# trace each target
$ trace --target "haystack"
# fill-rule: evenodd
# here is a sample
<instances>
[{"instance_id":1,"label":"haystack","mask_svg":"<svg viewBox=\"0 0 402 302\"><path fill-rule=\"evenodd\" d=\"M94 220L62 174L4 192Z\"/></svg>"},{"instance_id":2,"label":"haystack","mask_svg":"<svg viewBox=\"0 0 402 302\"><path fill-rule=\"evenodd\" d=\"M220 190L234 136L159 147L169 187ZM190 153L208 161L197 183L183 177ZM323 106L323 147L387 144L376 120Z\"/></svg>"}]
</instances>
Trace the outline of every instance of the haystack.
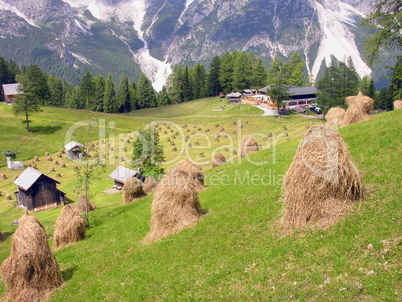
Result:
<instances>
[{"instance_id":1,"label":"haystack","mask_svg":"<svg viewBox=\"0 0 402 302\"><path fill-rule=\"evenodd\" d=\"M337 107L332 107L325 116L326 121L328 126L336 126L334 125L340 126L342 123L346 112L343 108ZM311 126L307 124L305 129L309 129L310 127Z\"/></svg>"},{"instance_id":2,"label":"haystack","mask_svg":"<svg viewBox=\"0 0 402 302\"><path fill-rule=\"evenodd\" d=\"M348 106L347 110L342 123L342 127L344 127L352 124L366 121L371 119L370 114L373 108L374 104L374 100L371 98L362 94L362 92L358 92L360 93L356 96L351 96L347 97L345 102Z\"/></svg>"},{"instance_id":3,"label":"haystack","mask_svg":"<svg viewBox=\"0 0 402 302\"><path fill-rule=\"evenodd\" d=\"M37 155L36 157L35 155L34 160L35 162L39 162L40 161Z\"/></svg>"},{"instance_id":4,"label":"haystack","mask_svg":"<svg viewBox=\"0 0 402 302\"><path fill-rule=\"evenodd\" d=\"M95 211L93 210L97 209L96 205L90 203L89 199L82 195L82 196L79 197L78 200L77 204L78 208L79 211L86 212L86 208L89 211Z\"/></svg>"},{"instance_id":5,"label":"haystack","mask_svg":"<svg viewBox=\"0 0 402 302\"><path fill-rule=\"evenodd\" d=\"M182 175L186 177L193 182L194 182L195 188L198 190L202 190L204 187L204 175L200 167L189 160L188 159L184 159L170 169L169 173L171 173L174 175Z\"/></svg>"},{"instance_id":6,"label":"haystack","mask_svg":"<svg viewBox=\"0 0 402 302\"><path fill-rule=\"evenodd\" d=\"M63 282L58 264L48 244L46 234L42 227L37 223L32 221L25 221L19 225L12 238L12 246L10 256L2 263L1 268L2 278L8 293L8 298L12 301L40 301L47 295L56 288L60 286Z\"/></svg>"},{"instance_id":7,"label":"haystack","mask_svg":"<svg viewBox=\"0 0 402 302\"><path fill-rule=\"evenodd\" d=\"M202 219L203 212L200 205L196 188L194 182L188 181L188 178L184 175L167 173L162 179L160 183L156 188L151 211L152 215L150 223L150 232L146 238L150 240L158 240L172 234L180 232L182 229L192 227L196 225L198 221Z\"/></svg>"},{"instance_id":8,"label":"haystack","mask_svg":"<svg viewBox=\"0 0 402 302\"><path fill-rule=\"evenodd\" d=\"M242 137L241 144L241 157L245 157L245 156L249 155L258 151L258 144L256 140L253 136L249 135L245 135Z\"/></svg>"},{"instance_id":9,"label":"haystack","mask_svg":"<svg viewBox=\"0 0 402 302\"><path fill-rule=\"evenodd\" d=\"M152 191L156 188L157 184L156 179L155 181L154 177L150 176L151 177L147 177L144 182L143 189L145 193L148 193Z\"/></svg>"},{"instance_id":10,"label":"haystack","mask_svg":"<svg viewBox=\"0 0 402 302\"><path fill-rule=\"evenodd\" d=\"M125 182L125 183L122 190L122 195L124 200L124 204L127 204L146 196L146 194L143 189L142 186L141 180L137 178L128 178Z\"/></svg>"},{"instance_id":11,"label":"haystack","mask_svg":"<svg viewBox=\"0 0 402 302\"><path fill-rule=\"evenodd\" d=\"M55 225L54 236L53 244L55 248L59 248L64 247L84 239L86 230L84 220L79 211L73 208L69 205L66 205L62 210L57 220Z\"/></svg>"},{"instance_id":12,"label":"haystack","mask_svg":"<svg viewBox=\"0 0 402 302\"><path fill-rule=\"evenodd\" d=\"M394 106L394 110L397 110L402 108L402 100L397 100L393 102Z\"/></svg>"},{"instance_id":13,"label":"haystack","mask_svg":"<svg viewBox=\"0 0 402 302\"><path fill-rule=\"evenodd\" d=\"M226 163L226 159L224 155L220 153L217 153L214 158L212 162L212 167L216 167L222 165Z\"/></svg>"},{"instance_id":14,"label":"haystack","mask_svg":"<svg viewBox=\"0 0 402 302\"><path fill-rule=\"evenodd\" d=\"M6 193L5 195L5 199L8 200L12 200L13 199L11 194L10 193Z\"/></svg>"},{"instance_id":15,"label":"haystack","mask_svg":"<svg viewBox=\"0 0 402 302\"><path fill-rule=\"evenodd\" d=\"M49 152L45 152L45 155L46 157L49 156Z\"/></svg>"},{"instance_id":16,"label":"haystack","mask_svg":"<svg viewBox=\"0 0 402 302\"><path fill-rule=\"evenodd\" d=\"M345 215L347 210L352 207L353 202L363 199L363 186L361 173L354 165L348 151L347 145L339 134L327 126L313 126L305 135L297 150L292 163L285 176L283 187L284 199L284 204L286 211L282 221L285 226L301 228L311 223L323 228L335 222L341 217Z\"/></svg>"},{"instance_id":17,"label":"haystack","mask_svg":"<svg viewBox=\"0 0 402 302\"><path fill-rule=\"evenodd\" d=\"M4 173L0 173L0 179L2 180L6 180L7 178L7 177Z\"/></svg>"},{"instance_id":18,"label":"haystack","mask_svg":"<svg viewBox=\"0 0 402 302\"><path fill-rule=\"evenodd\" d=\"M30 215L26 215L28 214L21 216L20 220L19 221L18 225L21 226L25 224L32 223L38 224L44 231L45 229L45 228L43 224L41 224L37 217Z\"/></svg>"}]
</instances>

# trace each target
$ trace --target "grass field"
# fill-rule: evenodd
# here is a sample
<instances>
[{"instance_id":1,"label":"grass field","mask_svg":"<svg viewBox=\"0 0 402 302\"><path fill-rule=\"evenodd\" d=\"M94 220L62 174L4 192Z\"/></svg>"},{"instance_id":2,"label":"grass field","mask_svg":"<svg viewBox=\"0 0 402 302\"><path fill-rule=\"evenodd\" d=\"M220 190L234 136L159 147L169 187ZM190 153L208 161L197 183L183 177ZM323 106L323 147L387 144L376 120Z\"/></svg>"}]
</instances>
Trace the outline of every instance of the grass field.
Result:
<instances>
[{"instance_id":1,"label":"grass field","mask_svg":"<svg viewBox=\"0 0 402 302\"><path fill-rule=\"evenodd\" d=\"M307 124L322 122L295 115L280 119L261 117L259 110L253 107L249 111L247 105L212 112L222 105L216 98L199 101L124 115L94 114L94 118L103 118L117 125L107 133L119 132L126 134L153 121L161 126L160 136L168 160L176 156L166 139L172 135L164 124L188 125L190 137L192 132L205 134L204 139L198 138L200 147L205 146L211 141L211 147L204 150L207 159L219 146L226 157L230 155L231 146L237 146L239 132L258 135L262 150L250 156L254 162L269 161L262 165L251 164L247 159L239 161L236 154L231 163L212 169L209 162L203 165L207 188L199 194L201 205L207 214L197 226L153 244L143 244L142 239L148 234L152 195L132 204L124 205L120 194L107 195L101 192L112 186L113 181L106 176L120 163L116 160L109 164L98 180L93 181L91 188L93 201L99 208L90 215L90 226L85 240L74 245L54 252L66 284L51 296L51 301L135 301L139 300L196 301L224 300L247 301L287 300L292 301L350 301L399 301L402 295L401 278L401 165L398 159L402 150L402 133L401 110L374 116L370 121L340 129L340 133L347 143L356 166L364 172L365 198L344 220L324 231L309 229L286 235L278 223L282 213L281 186L284 175L289 167ZM23 152L26 144L23 140L12 141L12 135L23 135L24 126L10 115L8 107L0 106L0 115L7 117L0 122L3 145L7 142L29 159L35 155L58 151L64 143L65 130L76 121L88 118L88 112L53 109L32 116L33 126L49 128L56 122L60 122L60 128L48 135L39 130L32 135L36 145ZM8 237L0 245L0 262L9 256L11 237L17 226L8 225L23 212L13 206L15 201L7 201L0 196L0 229ZM75 177L71 161L60 159L68 165L64 170L57 168L62 174L60 189L66 192L71 200L76 200L74 190ZM61 208L33 214L46 226L46 233L52 237L55 223ZM185 148L188 143L181 136L175 143L183 153L178 160L187 155L199 162L199 150ZM9 172L4 166L0 171L7 174L8 179L0 182L2 194L15 190L12 177L18 172ZM52 177L54 173L47 173L52 164L41 156L38 169ZM217 142L213 139L219 134L227 133L228 137ZM0 281L0 294L4 294L4 285ZM239 121L245 126L239 129ZM368 249L370 242L374 248ZM127 146L128 156L131 149Z\"/></svg>"}]
</instances>

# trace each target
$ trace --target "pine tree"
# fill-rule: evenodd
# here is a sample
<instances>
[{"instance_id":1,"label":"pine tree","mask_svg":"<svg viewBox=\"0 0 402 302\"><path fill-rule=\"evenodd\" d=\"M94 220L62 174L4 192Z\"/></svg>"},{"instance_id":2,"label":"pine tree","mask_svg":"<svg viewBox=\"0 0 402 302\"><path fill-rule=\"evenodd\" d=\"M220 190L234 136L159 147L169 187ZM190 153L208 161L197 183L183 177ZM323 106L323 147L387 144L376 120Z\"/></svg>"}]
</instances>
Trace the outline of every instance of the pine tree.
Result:
<instances>
[{"instance_id":1,"label":"pine tree","mask_svg":"<svg viewBox=\"0 0 402 302\"><path fill-rule=\"evenodd\" d=\"M65 80L64 80L62 84L62 107L68 108L69 107L70 99L73 93L74 89L74 88L73 84L70 83Z\"/></svg>"},{"instance_id":2,"label":"pine tree","mask_svg":"<svg viewBox=\"0 0 402 302\"><path fill-rule=\"evenodd\" d=\"M369 78L368 76L364 76L361 80L359 84L359 91L361 91L364 95L368 95L367 94L369 83Z\"/></svg>"},{"instance_id":3,"label":"pine tree","mask_svg":"<svg viewBox=\"0 0 402 302\"><path fill-rule=\"evenodd\" d=\"M228 94L233 90L232 86L233 76L233 66L232 55L228 52L226 52L222 57L220 68L220 71L219 80L221 88L224 94Z\"/></svg>"},{"instance_id":4,"label":"pine tree","mask_svg":"<svg viewBox=\"0 0 402 302\"><path fill-rule=\"evenodd\" d=\"M220 74L220 69L221 61L219 56L214 56L214 57L210 65L210 69L208 75L206 83L206 96L217 96L220 92L221 90L219 78Z\"/></svg>"},{"instance_id":5,"label":"pine tree","mask_svg":"<svg viewBox=\"0 0 402 302\"><path fill-rule=\"evenodd\" d=\"M199 99L205 97L205 85L207 74L205 68L203 64L196 64L193 69L192 76L192 82L194 94L194 99Z\"/></svg>"},{"instance_id":6,"label":"pine tree","mask_svg":"<svg viewBox=\"0 0 402 302\"><path fill-rule=\"evenodd\" d=\"M69 103L68 107L70 108L77 109L83 109L84 105L85 105L81 98L80 90L79 85L72 90L71 95L69 98Z\"/></svg>"},{"instance_id":7,"label":"pine tree","mask_svg":"<svg viewBox=\"0 0 402 302\"><path fill-rule=\"evenodd\" d=\"M249 76L248 74L249 70L247 54L243 51L243 52L239 53L234 64L234 66L233 87L235 91L242 91L248 87L249 87Z\"/></svg>"},{"instance_id":8,"label":"pine tree","mask_svg":"<svg viewBox=\"0 0 402 302\"><path fill-rule=\"evenodd\" d=\"M268 71L268 76L267 74L268 80L268 84L270 84L274 82L277 76L278 76L281 74L283 74L282 69L283 63L279 56L277 55L275 55L270 65L271 65L270 69Z\"/></svg>"},{"instance_id":9,"label":"pine tree","mask_svg":"<svg viewBox=\"0 0 402 302\"><path fill-rule=\"evenodd\" d=\"M303 77L304 69L304 63L301 59L300 55L298 52L294 52L291 56L289 61L290 69L291 72L290 77L287 84L299 86L303 86L304 82L304 75Z\"/></svg>"},{"instance_id":10,"label":"pine tree","mask_svg":"<svg viewBox=\"0 0 402 302\"><path fill-rule=\"evenodd\" d=\"M112 77L112 76L109 72L105 85L104 100L103 104L104 110L104 112L109 113L114 113L117 111L116 96L115 89Z\"/></svg>"},{"instance_id":11,"label":"pine tree","mask_svg":"<svg viewBox=\"0 0 402 302\"><path fill-rule=\"evenodd\" d=\"M139 80L138 84L137 93L138 107L141 109L152 107L157 107L157 104L155 92L149 79L142 73Z\"/></svg>"},{"instance_id":12,"label":"pine tree","mask_svg":"<svg viewBox=\"0 0 402 302\"><path fill-rule=\"evenodd\" d=\"M189 76L188 66L185 66L182 76L182 99L184 103L193 99L193 92Z\"/></svg>"},{"instance_id":13,"label":"pine tree","mask_svg":"<svg viewBox=\"0 0 402 302\"><path fill-rule=\"evenodd\" d=\"M129 86L129 90L130 102L131 110L135 110L138 109L137 92L137 87L135 82L133 81Z\"/></svg>"},{"instance_id":14,"label":"pine tree","mask_svg":"<svg viewBox=\"0 0 402 302\"><path fill-rule=\"evenodd\" d=\"M253 87L251 88L255 88L258 89L263 87L266 86L267 82L267 74L262 58L258 58L257 60L255 69L253 75Z\"/></svg>"},{"instance_id":15,"label":"pine tree","mask_svg":"<svg viewBox=\"0 0 402 302\"><path fill-rule=\"evenodd\" d=\"M248 83L246 88L252 88L254 84L253 81L253 77L257 61L257 58L253 52L250 52L247 56L247 73Z\"/></svg>"},{"instance_id":16,"label":"pine tree","mask_svg":"<svg viewBox=\"0 0 402 302\"><path fill-rule=\"evenodd\" d=\"M174 103L181 103L183 99L182 92L182 76L183 70L181 66L180 65L176 65L173 69L173 73L171 75L171 87L169 91L170 98L173 104Z\"/></svg>"},{"instance_id":17,"label":"pine tree","mask_svg":"<svg viewBox=\"0 0 402 302\"><path fill-rule=\"evenodd\" d=\"M94 111L104 112L104 104L105 92L106 82L104 78L101 74L98 74L94 81L95 90L94 91Z\"/></svg>"},{"instance_id":18,"label":"pine tree","mask_svg":"<svg viewBox=\"0 0 402 302\"><path fill-rule=\"evenodd\" d=\"M120 79L118 91L117 96L118 112L123 113L127 113L131 111L131 107L129 91L129 85L127 76L123 73L122 72Z\"/></svg>"},{"instance_id":19,"label":"pine tree","mask_svg":"<svg viewBox=\"0 0 402 302\"><path fill-rule=\"evenodd\" d=\"M88 70L85 75L83 77L80 84L81 94L84 99L85 99L86 103L86 108L89 110L91 110L91 105L92 97L94 93L94 84L93 77Z\"/></svg>"},{"instance_id":20,"label":"pine tree","mask_svg":"<svg viewBox=\"0 0 402 302\"><path fill-rule=\"evenodd\" d=\"M63 105L63 85L60 79L56 78L49 74L48 79L48 84L50 95L50 99L49 104L53 106L62 107Z\"/></svg>"},{"instance_id":21,"label":"pine tree","mask_svg":"<svg viewBox=\"0 0 402 302\"><path fill-rule=\"evenodd\" d=\"M159 104L162 106L166 106L171 104L171 101L169 95L165 86L163 86L159 94Z\"/></svg>"}]
</instances>

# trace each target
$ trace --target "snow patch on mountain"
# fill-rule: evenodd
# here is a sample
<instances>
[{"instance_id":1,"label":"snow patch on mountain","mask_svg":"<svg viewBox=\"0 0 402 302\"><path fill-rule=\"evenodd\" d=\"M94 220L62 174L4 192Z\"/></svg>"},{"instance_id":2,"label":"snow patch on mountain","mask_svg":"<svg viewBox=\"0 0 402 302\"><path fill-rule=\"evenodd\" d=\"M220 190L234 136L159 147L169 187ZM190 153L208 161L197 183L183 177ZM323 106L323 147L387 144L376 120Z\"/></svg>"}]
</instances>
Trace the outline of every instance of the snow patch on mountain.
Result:
<instances>
[{"instance_id":1,"label":"snow patch on mountain","mask_svg":"<svg viewBox=\"0 0 402 302\"><path fill-rule=\"evenodd\" d=\"M14 13L19 17L23 19L32 26L40 28L35 22L35 21L29 18L23 13L14 6L11 5L2 1L0 1L0 10L6 10L10 11Z\"/></svg>"},{"instance_id":2,"label":"snow patch on mountain","mask_svg":"<svg viewBox=\"0 0 402 302\"><path fill-rule=\"evenodd\" d=\"M362 59L354 39L354 34L350 31L346 25L347 24L355 26L352 16L355 14L351 7L344 3L338 2L340 10L327 9L322 4L317 1L312 1L312 5L316 9L323 35L315 61L312 70L314 78L317 78L322 61L325 60L326 65L329 66L331 62L331 54L340 61L346 62L347 58L350 56L355 64L356 70L361 77L371 74L371 70Z\"/></svg>"}]
</instances>

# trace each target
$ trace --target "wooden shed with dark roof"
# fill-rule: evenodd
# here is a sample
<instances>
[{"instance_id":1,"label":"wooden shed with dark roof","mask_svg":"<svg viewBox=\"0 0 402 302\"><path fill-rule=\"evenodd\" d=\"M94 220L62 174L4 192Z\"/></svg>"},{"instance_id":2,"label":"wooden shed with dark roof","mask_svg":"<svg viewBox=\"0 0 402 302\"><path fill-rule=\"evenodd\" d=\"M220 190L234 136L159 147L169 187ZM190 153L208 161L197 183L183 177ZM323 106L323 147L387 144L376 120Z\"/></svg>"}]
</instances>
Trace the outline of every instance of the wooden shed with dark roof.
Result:
<instances>
[{"instance_id":1,"label":"wooden shed with dark roof","mask_svg":"<svg viewBox=\"0 0 402 302\"><path fill-rule=\"evenodd\" d=\"M19 83L14 83L10 84L3 84L2 87L4 98L5 103L10 104L12 104L13 103L16 96L19 95L23 94L23 92L19 90Z\"/></svg>"},{"instance_id":2,"label":"wooden shed with dark roof","mask_svg":"<svg viewBox=\"0 0 402 302\"><path fill-rule=\"evenodd\" d=\"M57 207L61 204L65 205L65 193L57 189L57 184L61 184L59 182L35 169L28 167L13 183L18 187L18 191L14 192L17 202L17 206L23 207L30 211L39 211Z\"/></svg>"}]
</instances>

